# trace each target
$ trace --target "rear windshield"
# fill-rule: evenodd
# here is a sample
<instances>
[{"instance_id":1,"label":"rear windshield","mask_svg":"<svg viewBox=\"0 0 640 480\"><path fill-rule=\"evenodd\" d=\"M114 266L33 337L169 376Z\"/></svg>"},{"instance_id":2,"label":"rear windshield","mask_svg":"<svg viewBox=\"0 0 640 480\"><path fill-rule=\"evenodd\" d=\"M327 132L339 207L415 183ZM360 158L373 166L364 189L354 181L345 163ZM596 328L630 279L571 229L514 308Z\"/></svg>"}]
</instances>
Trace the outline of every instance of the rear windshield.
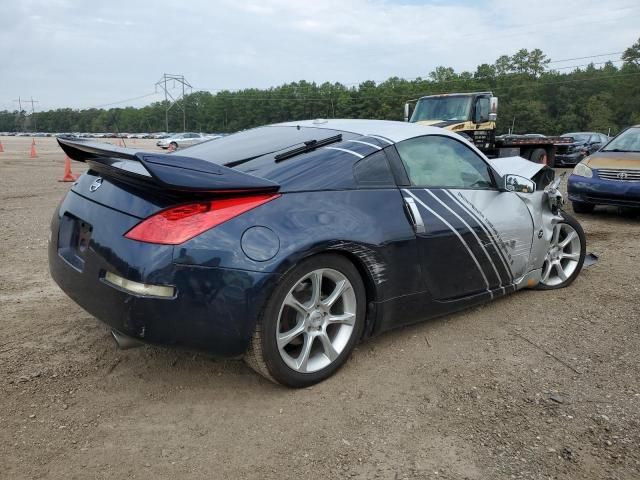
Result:
<instances>
[{"instance_id":1,"label":"rear windshield","mask_svg":"<svg viewBox=\"0 0 640 480\"><path fill-rule=\"evenodd\" d=\"M232 166L243 161L281 150L291 146L303 143L310 140L320 140L334 136L340 132L333 130L321 128L289 126L267 126L239 132L234 134L211 140L180 150L181 154L209 161L218 164Z\"/></svg>"}]
</instances>

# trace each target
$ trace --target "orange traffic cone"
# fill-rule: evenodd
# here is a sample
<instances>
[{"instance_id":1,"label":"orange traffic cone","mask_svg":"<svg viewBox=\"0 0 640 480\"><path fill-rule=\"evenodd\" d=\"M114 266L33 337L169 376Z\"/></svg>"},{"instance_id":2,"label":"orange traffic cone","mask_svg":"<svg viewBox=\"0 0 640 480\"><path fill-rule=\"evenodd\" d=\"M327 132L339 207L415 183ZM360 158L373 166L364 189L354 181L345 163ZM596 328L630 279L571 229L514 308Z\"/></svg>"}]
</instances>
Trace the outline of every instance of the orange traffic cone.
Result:
<instances>
[{"instance_id":1,"label":"orange traffic cone","mask_svg":"<svg viewBox=\"0 0 640 480\"><path fill-rule=\"evenodd\" d=\"M4 150L1 140L0 143L0 153L4 152Z\"/></svg>"},{"instance_id":2,"label":"orange traffic cone","mask_svg":"<svg viewBox=\"0 0 640 480\"><path fill-rule=\"evenodd\" d=\"M30 158L36 158L38 157L36 149L35 139L32 139L32 143L30 153Z\"/></svg>"},{"instance_id":3,"label":"orange traffic cone","mask_svg":"<svg viewBox=\"0 0 640 480\"><path fill-rule=\"evenodd\" d=\"M74 182L78 177L78 175L74 175L71 170L71 162L69 157L65 156L64 174L62 179L58 180L60 182Z\"/></svg>"}]
</instances>

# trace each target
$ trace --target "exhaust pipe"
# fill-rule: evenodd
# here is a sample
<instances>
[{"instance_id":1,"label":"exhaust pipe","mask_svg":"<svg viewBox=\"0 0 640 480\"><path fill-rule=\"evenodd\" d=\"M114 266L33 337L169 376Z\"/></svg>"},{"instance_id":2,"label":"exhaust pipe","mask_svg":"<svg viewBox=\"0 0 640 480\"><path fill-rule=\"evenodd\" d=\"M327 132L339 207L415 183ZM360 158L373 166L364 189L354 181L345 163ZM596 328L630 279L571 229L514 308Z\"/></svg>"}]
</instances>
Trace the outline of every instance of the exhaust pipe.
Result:
<instances>
[{"instance_id":1,"label":"exhaust pipe","mask_svg":"<svg viewBox=\"0 0 640 480\"><path fill-rule=\"evenodd\" d=\"M117 345L119 349L124 350L139 347L143 345L143 343L132 337L123 334L115 330L111 330L111 334Z\"/></svg>"}]
</instances>

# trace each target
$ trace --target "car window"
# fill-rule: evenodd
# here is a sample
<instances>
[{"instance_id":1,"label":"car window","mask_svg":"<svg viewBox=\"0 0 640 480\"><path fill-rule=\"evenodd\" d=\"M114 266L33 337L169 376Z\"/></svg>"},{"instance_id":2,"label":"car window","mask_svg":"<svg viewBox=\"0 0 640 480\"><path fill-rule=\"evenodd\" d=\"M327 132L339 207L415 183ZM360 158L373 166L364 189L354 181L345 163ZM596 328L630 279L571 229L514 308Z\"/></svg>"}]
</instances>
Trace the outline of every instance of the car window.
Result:
<instances>
[{"instance_id":1,"label":"car window","mask_svg":"<svg viewBox=\"0 0 640 480\"><path fill-rule=\"evenodd\" d=\"M353 166L354 176L358 184L364 187L381 186L394 186L394 179L392 174L384 151L379 151L359 161Z\"/></svg>"},{"instance_id":2,"label":"car window","mask_svg":"<svg viewBox=\"0 0 640 480\"><path fill-rule=\"evenodd\" d=\"M489 167L482 158L461 142L449 137L433 135L415 138L401 142L396 145L398 152L407 171L408 176L413 186L451 188L493 188L493 183L489 171Z\"/></svg>"}]
</instances>

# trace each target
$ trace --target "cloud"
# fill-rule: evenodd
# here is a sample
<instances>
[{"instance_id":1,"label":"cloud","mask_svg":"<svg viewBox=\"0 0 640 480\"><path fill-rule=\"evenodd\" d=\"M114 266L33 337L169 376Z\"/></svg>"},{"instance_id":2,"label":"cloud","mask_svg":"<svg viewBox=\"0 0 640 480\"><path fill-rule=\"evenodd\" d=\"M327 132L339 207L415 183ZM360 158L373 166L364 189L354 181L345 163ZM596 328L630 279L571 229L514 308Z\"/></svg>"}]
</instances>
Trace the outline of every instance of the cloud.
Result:
<instances>
[{"instance_id":1,"label":"cloud","mask_svg":"<svg viewBox=\"0 0 640 480\"><path fill-rule=\"evenodd\" d=\"M552 58L560 59L620 51L637 41L640 6L629 0L610 0L604 9L601 2L576 0L531 2L507 0L459 1L324 0L306 1L267 0L242 2L193 0L163 5L147 0L86 3L79 0L26 0L5 5L0 20L0 108L6 108L18 95L37 98L44 109L66 106L83 107L106 104L152 92L154 83L164 72L184 75L196 88L213 89L263 88L299 79L351 83L367 80L383 80L391 76L424 77L439 64L453 67L456 71L473 70L479 63L491 63L502 54L510 54L521 48L540 48ZM159 99L160 95L139 100L145 102Z\"/></svg>"}]
</instances>

